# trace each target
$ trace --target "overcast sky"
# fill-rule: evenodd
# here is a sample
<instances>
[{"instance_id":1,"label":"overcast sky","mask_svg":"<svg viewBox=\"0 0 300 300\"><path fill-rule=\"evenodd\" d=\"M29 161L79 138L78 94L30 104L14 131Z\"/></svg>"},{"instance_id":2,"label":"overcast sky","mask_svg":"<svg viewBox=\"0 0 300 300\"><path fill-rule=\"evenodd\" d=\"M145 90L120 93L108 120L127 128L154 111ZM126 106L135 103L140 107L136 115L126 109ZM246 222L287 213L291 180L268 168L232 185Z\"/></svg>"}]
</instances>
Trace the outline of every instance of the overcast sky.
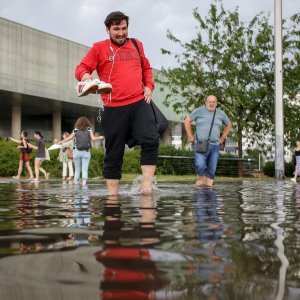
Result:
<instances>
[{"instance_id":1,"label":"overcast sky","mask_svg":"<svg viewBox=\"0 0 300 300\"><path fill-rule=\"evenodd\" d=\"M0 16L7 19L50 33L84 45L91 46L95 41L99 41L107 38L107 36L103 22L108 13L117 10L121 11L130 16L129 36L138 38L143 42L146 54L154 68L173 66L174 62L166 56L161 54L160 48L171 50L175 45L165 37L169 28L175 36L183 41L190 41L195 35L195 28L197 24L192 15L193 9L197 7L203 18L207 13L211 0L116 0L0 0ZM270 22L273 22L274 0L223 0L225 9L234 10L238 5L241 19L247 21L262 11L270 14ZM295 13L300 13L300 0L282 0L283 17L288 18Z\"/></svg>"}]
</instances>

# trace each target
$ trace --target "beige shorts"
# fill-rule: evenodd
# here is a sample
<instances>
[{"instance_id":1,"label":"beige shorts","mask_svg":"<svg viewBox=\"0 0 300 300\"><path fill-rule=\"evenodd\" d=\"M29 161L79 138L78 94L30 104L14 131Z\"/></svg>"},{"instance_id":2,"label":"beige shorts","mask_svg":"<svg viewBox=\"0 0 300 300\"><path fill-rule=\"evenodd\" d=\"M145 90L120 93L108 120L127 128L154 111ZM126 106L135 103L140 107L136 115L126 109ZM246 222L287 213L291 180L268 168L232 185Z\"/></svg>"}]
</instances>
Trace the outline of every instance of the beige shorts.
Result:
<instances>
[{"instance_id":1,"label":"beige shorts","mask_svg":"<svg viewBox=\"0 0 300 300\"><path fill-rule=\"evenodd\" d=\"M36 157L35 159L40 161L44 161L45 159L46 158Z\"/></svg>"}]
</instances>

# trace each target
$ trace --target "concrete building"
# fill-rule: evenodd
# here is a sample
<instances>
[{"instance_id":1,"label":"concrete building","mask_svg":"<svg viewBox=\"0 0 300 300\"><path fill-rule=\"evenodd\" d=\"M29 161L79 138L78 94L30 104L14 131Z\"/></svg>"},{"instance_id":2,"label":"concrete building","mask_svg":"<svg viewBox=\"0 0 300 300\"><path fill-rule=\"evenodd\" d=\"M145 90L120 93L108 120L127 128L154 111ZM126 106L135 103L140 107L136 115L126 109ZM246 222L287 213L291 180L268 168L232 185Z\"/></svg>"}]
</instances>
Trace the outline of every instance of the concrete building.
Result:
<instances>
[{"instance_id":1,"label":"concrete building","mask_svg":"<svg viewBox=\"0 0 300 300\"><path fill-rule=\"evenodd\" d=\"M92 95L78 98L75 91L77 82L74 76L75 67L88 50L88 47L14 22L0 17L0 132L0 136L11 136L18 138L22 130L28 131L31 139L35 130L40 130L47 140L61 139L62 131L72 131L75 120L80 116L87 116L90 120L95 131L101 131L101 127L97 119L100 104L98 96ZM153 98L155 102L171 122L162 139L166 143L172 144L172 127L177 135L183 132L182 127L183 117L177 115L170 109L163 105L164 96L158 85L154 92ZM181 130L173 124L181 124Z\"/></svg>"}]
</instances>

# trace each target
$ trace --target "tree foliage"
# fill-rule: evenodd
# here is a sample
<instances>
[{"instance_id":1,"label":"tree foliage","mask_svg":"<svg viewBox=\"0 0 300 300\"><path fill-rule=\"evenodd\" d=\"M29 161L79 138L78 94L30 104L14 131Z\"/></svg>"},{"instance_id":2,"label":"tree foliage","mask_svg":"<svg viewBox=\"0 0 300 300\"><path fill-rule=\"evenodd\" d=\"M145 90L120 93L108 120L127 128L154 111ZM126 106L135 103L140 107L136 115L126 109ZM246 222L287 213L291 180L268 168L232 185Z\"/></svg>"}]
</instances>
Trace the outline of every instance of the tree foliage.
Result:
<instances>
[{"instance_id":1,"label":"tree foliage","mask_svg":"<svg viewBox=\"0 0 300 300\"><path fill-rule=\"evenodd\" d=\"M273 28L269 22L269 14L259 13L247 23L241 22L237 7L233 12L225 10L221 1L214 1L211 5L207 16L202 17L196 7L193 11L193 15L198 24L195 38L189 42L181 42L168 30L167 37L183 49L182 53L174 53L162 48L162 54L172 55L176 58L179 66L174 68L162 68L161 73L157 80L168 93L165 99L165 105L171 105L177 113L190 112L200 106L208 95L213 94L217 96L222 109L227 113L233 124L233 138L239 142L239 156L242 156L242 141L255 145L266 150L264 141L266 136L272 139L274 127L274 45ZM295 96L299 93L299 48L299 27L300 15L296 15L291 18L288 28L284 27L283 49L284 53L284 85L285 102L288 115L285 119L285 125L288 130L292 129L299 117L294 111ZM287 133L288 142L292 141L293 136Z\"/></svg>"}]
</instances>

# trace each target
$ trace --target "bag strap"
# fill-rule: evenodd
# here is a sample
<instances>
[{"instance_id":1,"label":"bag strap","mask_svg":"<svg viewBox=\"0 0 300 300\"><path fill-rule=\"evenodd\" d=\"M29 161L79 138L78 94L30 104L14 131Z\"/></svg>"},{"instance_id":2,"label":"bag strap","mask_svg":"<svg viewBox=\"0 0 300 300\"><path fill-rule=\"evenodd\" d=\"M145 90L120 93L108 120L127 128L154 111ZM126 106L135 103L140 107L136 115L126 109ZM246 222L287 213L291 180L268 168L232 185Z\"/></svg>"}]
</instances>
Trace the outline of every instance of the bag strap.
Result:
<instances>
[{"instance_id":1,"label":"bag strap","mask_svg":"<svg viewBox=\"0 0 300 300\"><path fill-rule=\"evenodd\" d=\"M214 112L211 124L208 138L208 143L210 140L210 138L212 129L214 122L215 117L217 108L216 108ZM196 131L196 139L198 142L197 132L197 128Z\"/></svg>"},{"instance_id":2,"label":"bag strap","mask_svg":"<svg viewBox=\"0 0 300 300\"><path fill-rule=\"evenodd\" d=\"M142 58L140 54L140 50L137 42L136 39L132 38L130 38L131 43L132 42L136 49L138 53L139 54L141 67L142 67Z\"/></svg>"},{"instance_id":3,"label":"bag strap","mask_svg":"<svg viewBox=\"0 0 300 300\"><path fill-rule=\"evenodd\" d=\"M130 38L131 43L132 42L136 49L140 57L140 51L137 43L135 39L134 38Z\"/></svg>"}]
</instances>

